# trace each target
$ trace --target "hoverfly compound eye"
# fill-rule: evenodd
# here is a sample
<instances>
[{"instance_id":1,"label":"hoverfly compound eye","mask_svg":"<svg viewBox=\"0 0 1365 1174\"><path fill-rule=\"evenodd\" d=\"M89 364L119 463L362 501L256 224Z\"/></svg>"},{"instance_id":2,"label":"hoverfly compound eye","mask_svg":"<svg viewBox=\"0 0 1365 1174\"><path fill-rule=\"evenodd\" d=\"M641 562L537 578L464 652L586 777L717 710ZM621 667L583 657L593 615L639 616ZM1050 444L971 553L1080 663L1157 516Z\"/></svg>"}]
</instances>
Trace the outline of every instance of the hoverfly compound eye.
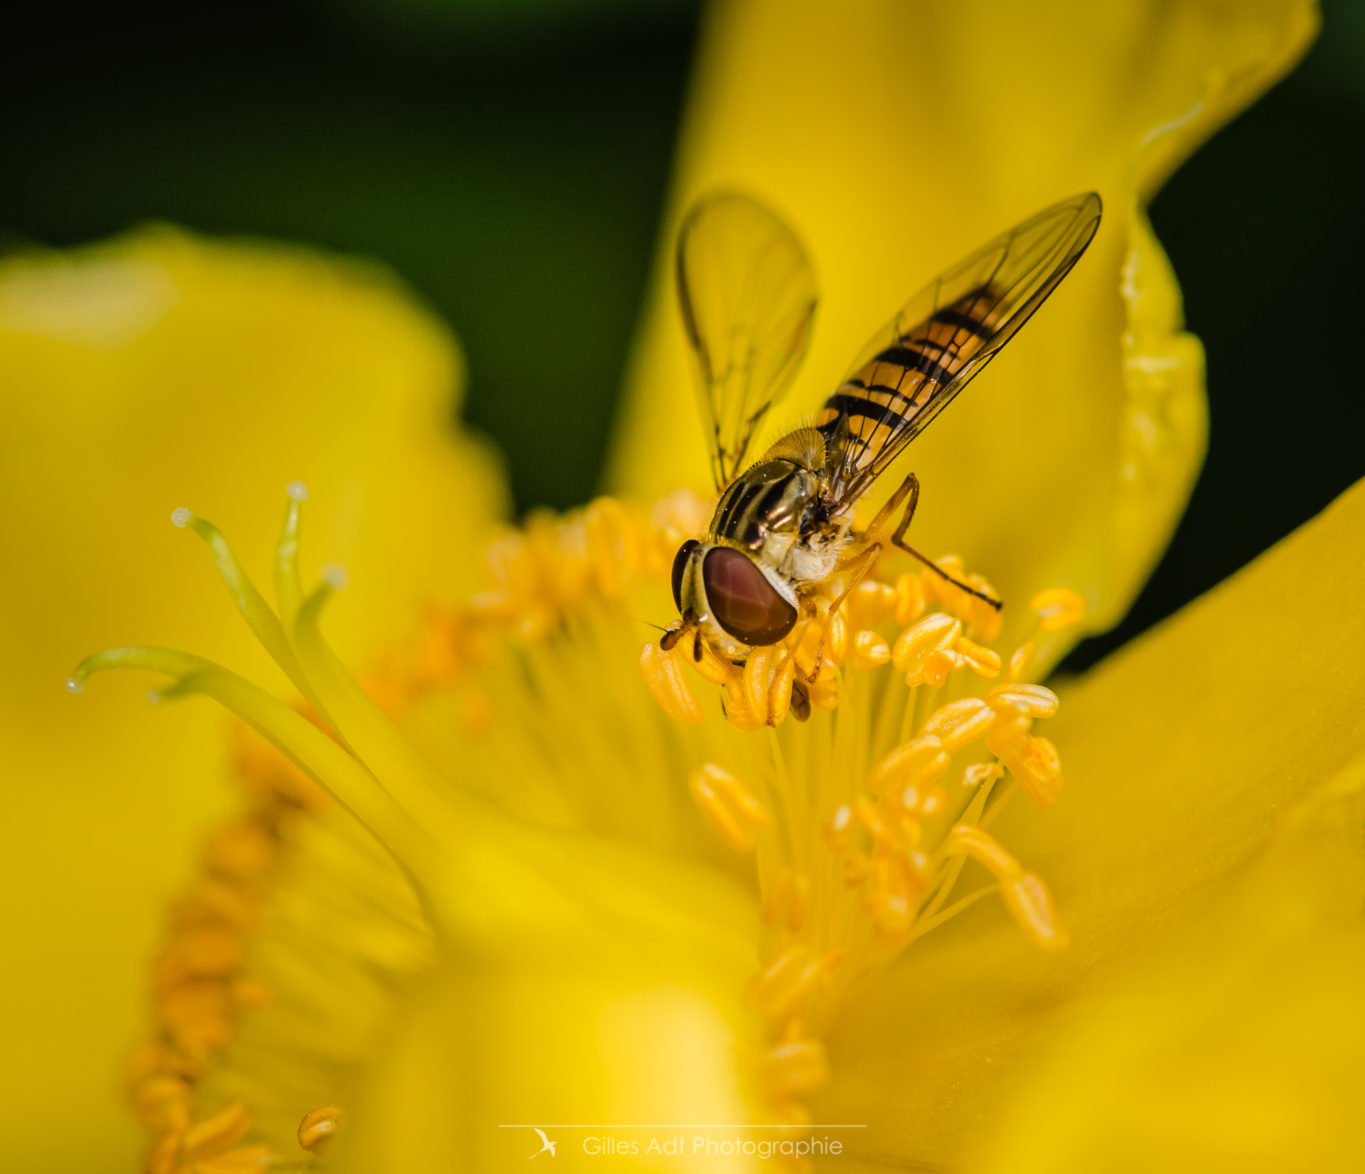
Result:
<instances>
[{"instance_id":1,"label":"hoverfly compound eye","mask_svg":"<svg viewBox=\"0 0 1365 1174\"><path fill-rule=\"evenodd\" d=\"M705 556L702 571L709 612L720 627L737 640L752 646L771 645L781 640L795 626L797 609L779 594L757 565L740 551L724 547L715 547Z\"/></svg>"},{"instance_id":2,"label":"hoverfly compound eye","mask_svg":"<svg viewBox=\"0 0 1365 1174\"><path fill-rule=\"evenodd\" d=\"M678 551L673 564L671 580L673 597L678 610L682 612L682 601L681 596L683 580L688 564L695 552L702 545L699 541L692 539L685 542Z\"/></svg>"}]
</instances>

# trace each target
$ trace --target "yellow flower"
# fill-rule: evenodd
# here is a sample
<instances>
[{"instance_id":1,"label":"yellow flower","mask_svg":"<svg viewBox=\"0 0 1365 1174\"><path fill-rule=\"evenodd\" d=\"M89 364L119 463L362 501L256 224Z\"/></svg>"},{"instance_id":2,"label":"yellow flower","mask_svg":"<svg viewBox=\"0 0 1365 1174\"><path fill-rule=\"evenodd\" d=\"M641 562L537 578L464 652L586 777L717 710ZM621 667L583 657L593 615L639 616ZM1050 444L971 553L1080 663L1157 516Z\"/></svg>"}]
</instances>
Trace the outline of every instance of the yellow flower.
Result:
<instances>
[{"instance_id":1,"label":"yellow flower","mask_svg":"<svg viewBox=\"0 0 1365 1174\"><path fill-rule=\"evenodd\" d=\"M257 788L250 812L215 839L205 876L180 905L155 977L162 1041L140 1059L137 1105L158 1139L157 1169L235 1169L319 1150L346 1111L360 1121L333 1152L350 1169L496 1168L526 1156L532 1113L588 1122L772 1122L774 1113L859 1124L837 1169L968 1162L982 1169L1097 1167L1188 1154L1199 1168L1242 1159L1344 1159L1347 1141L1320 1122L1345 1115L1361 1031L1350 977L1358 973L1359 677L1348 656L1361 622L1351 611L1351 542L1365 505L1359 489L1282 550L1068 695L1053 739L1067 755L1067 799L1040 819L1010 807L983 838L949 820L932 851L986 864L1013 914L1037 942L1055 941L1054 903L1071 933L1068 952L1038 953L987 902L907 951L894 898L915 888L837 872L803 895L797 859L877 861L883 828L873 807L831 801L888 772L924 766L893 720L879 652L851 624L838 710L770 735L668 723L635 675L633 614L667 615L664 567L687 501L678 497L651 523L610 501L492 547L497 590L438 620L418 645L366 683L401 723L401 738L339 672L315 625L330 586L304 596L283 542L278 629L198 520L264 645L346 747L243 681L175 653L137 652L107 659L166 670L184 691L214 694L268 731L375 832L391 856L247 742L240 770ZM1133 219L1088 265L1093 293L1067 289L1018 346L1057 382L1049 413L999 384L966 400L934 444L973 443L972 479L936 468L924 479L954 505L926 518L932 543L960 545L1017 600L1052 581L1083 591L1098 623L1122 608L1165 538L1203 445L1196 345L1175 330L1174 290L1137 203L1191 144L1289 64L1312 22L1268 5L1215 34L1184 8L1145 30L1182 63L1161 72L1151 108L1122 94L1133 135L1113 135L1103 102L1059 101L1049 131L1071 118L1100 127L1109 207ZM960 166L944 200L977 177L979 198L956 221L921 208L932 245L971 244L1054 194L1094 183L1078 160L1038 157L1049 136L1016 134L963 153L943 122L944 157ZM866 319L824 336L840 349L905 292L880 248L903 224L906 182L855 186L868 200L897 200L896 214L841 222L846 241L822 242L816 180L780 174L799 146L777 134L762 175L811 236L835 308L855 270L898 281ZM812 61L781 39L796 23L753 6L718 17L710 109L731 112L739 80L774 103L814 94ZM911 71L850 70L830 87L915 85L984 128L998 124L988 79L924 49ZM1066 74L1029 46L1055 43L1045 17L982 22L974 46L1011 98L1036 95L999 65L1034 61L1055 94ZM813 925L847 930L867 983L854 992L843 954L757 952ZM866 120L870 158L893 174L940 143L891 154L904 100ZM867 36L855 19L818 37L820 54L885 54L908 38ZM673 420L678 395L644 434L661 479L695 422ZM742 171L711 143L731 118L694 130L692 175ZM1012 774L1046 801L1061 779L1041 741ZM819 157L826 212L849 199L848 169ZM1258 1110L1254 1128L1220 1116L1207 1082ZM953 633L953 682L994 665ZM1011 705L928 715L942 743L954 721ZM745 1156L701 1152L692 1165L746 1168ZM1274 1047L1247 1047L1248 1022L1272 1026ZM890 625L899 597L856 601ZM1127 330L1111 293L1126 256ZM839 833L857 817L861 856L841 850ZM1070 501L1081 478L1094 514L1078 516ZM1110 59L1075 72L1113 84ZM667 384L674 370L649 351L645 366ZM637 487L656 475L625 449ZM932 777L914 801L931 825ZM915 248L917 272L949 258ZM1018 120L1039 126L1046 112L1021 104ZM1133 31L1096 11L1115 41ZM1291 1078L1302 1067L1325 1074L1312 1086ZM896 776L901 807L918 781ZM1022 539L1020 516L1047 518ZM746 863L758 848L761 895ZM1322 1046L1330 1021L1344 1050ZM1092 1079L1121 1063L1122 1082ZM1194 75L1189 94L1163 87Z\"/></svg>"},{"instance_id":2,"label":"yellow flower","mask_svg":"<svg viewBox=\"0 0 1365 1174\"><path fill-rule=\"evenodd\" d=\"M1048 690L1006 682L973 706L967 665L914 686L844 644L837 710L768 734L668 720L633 678L631 612L664 605L673 502L651 523L606 500L494 547L494 588L440 621L378 689L421 751L345 678L316 628L331 583L305 594L296 581L299 504L291 497L276 570L279 615L266 610L213 528L186 513L178 519L206 540L246 619L344 745L247 682L204 660L159 649L123 649L88 659L72 686L102 667L140 667L170 676L162 696L207 692L253 723L350 810L320 807L271 759L245 753L243 772L275 791L216 841L207 873L183 899L155 974L159 1033L135 1071L134 1098L157 1139L153 1170L186 1170L211 1157L230 1170L314 1148L346 1110L359 1122L338 1149L338 1169L496 1167L525 1157L526 1129L540 1121L581 1159L604 1137L641 1147L686 1138L678 1168L709 1168L732 1142L843 1144L847 1161L1078 1169L1183 1152L1197 1169L1244 1156L1343 1164L1354 1142L1327 1126L1349 1111L1363 1017L1354 996L1363 948L1365 782L1357 718L1362 680L1351 659L1365 618L1338 610L1334 645L1306 657L1324 612L1360 579L1350 539L1365 518L1365 483L1258 565L1070 692L1059 738L1084 789L1038 821L984 802L1000 759L1025 791L1029 769L1010 760L1028 734L1012 722L1056 710ZM957 904L998 892L1026 936L969 913L937 942L931 935L962 855L993 877ZM1061 943L1047 890L1000 845L1045 865L1074 944L1062 954L1028 949ZM846 615L874 623L916 587L866 591ZM1203 1081L1238 1094L1223 1117L1216 1096L1192 1108L1170 1095L1171 1081L1200 1096ZM913 864L917 849L933 857L924 891L877 870ZM1243 1112L1265 1101L1276 1109L1249 1137ZM1282 1029L1274 1044L1245 1038L1250 1021ZM1097 1088L1092 1073L1120 1059L1122 1076ZM1142 1144L1113 1154L1141 1112ZM909 631L963 603L942 598ZM995 755L961 769L982 738ZM821 1123L865 1126L846 1141Z\"/></svg>"}]
</instances>

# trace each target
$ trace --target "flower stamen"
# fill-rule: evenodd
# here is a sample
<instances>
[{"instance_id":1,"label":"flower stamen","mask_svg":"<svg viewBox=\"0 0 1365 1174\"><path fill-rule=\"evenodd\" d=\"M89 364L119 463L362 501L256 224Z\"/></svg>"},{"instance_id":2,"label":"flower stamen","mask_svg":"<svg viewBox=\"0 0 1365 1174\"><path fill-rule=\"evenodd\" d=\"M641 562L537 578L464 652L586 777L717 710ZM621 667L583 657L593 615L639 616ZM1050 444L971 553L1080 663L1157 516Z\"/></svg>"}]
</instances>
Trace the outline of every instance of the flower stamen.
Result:
<instances>
[{"instance_id":1,"label":"flower stamen","mask_svg":"<svg viewBox=\"0 0 1365 1174\"><path fill-rule=\"evenodd\" d=\"M336 1105L326 1105L314 1109L307 1113L300 1122L297 1133L298 1142L301 1148L312 1154L320 1154L325 1150L337 1132L345 1126L346 1116L343 1109Z\"/></svg>"},{"instance_id":2,"label":"flower stamen","mask_svg":"<svg viewBox=\"0 0 1365 1174\"><path fill-rule=\"evenodd\" d=\"M1033 941L1053 948L1065 938L1044 885L984 830L1017 789L1044 807L1057 799L1063 779L1056 747L1032 728L1058 711L1057 695L1024 679L1037 647L1027 640L1002 666L997 610L926 568L880 580L878 566L846 596L836 588L783 643L752 650L739 664L718 655L693 630L666 642L650 640L629 671L629 618L668 607L668 575L683 515L701 514L680 497L655 509L655 522L605 498L560 521L541 515L489 547L492 586L462 607L433 613L418 656L388 662L376 688L361 690L321 635L320 613L344 579L331 571L306 595L299 580L300 507L307 491L291 485L274 567L278 612L272 612L215 528L184 510L176 521L205 541L238 609L298 688L308 717L212 662L161 649L123 648L86 659L70 679L75 692L92 672L115 667L147 668L171 678L163 696L212 695L273 742L298 769L278 793L307 810L313 779L386 845L418 895L408 916L426 918L428 932L485 933L488 925L544 925L584 896L600 911L630 900L589 877L590 893L546 866L562 850L558 828L650 837L673 852L716 862L712 836L752 860L763 964L744 993L765 1047L757 1074L774 1110L801 1117L797 1103L829 1075L823 1037L855 985L891 962L909 943L992 891ZM196 1074L222 1051L240 1013L274 994L245 975L242 945L260 909L226 878L198 898L218 911L209 922L184 927L156 972L163 1038L176 1041L138 1082L136 1103L159 1134L159 1159L173 1172L211 1141L234 1163L241 1149L225 1127L194 1131ZM475 755L493 786L477 795L436 771L389 716L433 689L449 691L465 755ZM340 1109L322 1094L298 1128L297 1144L316 1155L341 1122ZM503 873L451 919L438 894L468 888L493 839ZM224 856L223 876L257 877L273 856L248 835ZM953 899L963 865L972 859L987 869L992 883ZM1078 614L1075 598L1046 596L1039 624ZM995 595L987 580L950 559L940 565L974 589Z\"/></svg>"},{"instance_id":3,"label":"flower stamen","mask_svg":"<svg viewBox=\"0 0 1365 1174\"><path fill-rule=\"evenodd\" d=\"M738 851L751 851L755 844L755 832L767 827L771 821L765 808L734 776L717 765L709 763L694 771L689 781L689 790L698 807L725 841Z\"/></svg>"},{"instance_id":4,"label":"flower stamen","mask_svg":"<svg viewBox=\"0 0 1365 1174\"><path fill-rule=\"evenodd\" d=\"M1050 588L1035 595L1030 601L1029 608L1037 617L1040 628L1045 632L1052 633L1080 624L1084 619L1087 609L1086 599L1080 593L1068 588Z\"/></svg>"}]
</instances>

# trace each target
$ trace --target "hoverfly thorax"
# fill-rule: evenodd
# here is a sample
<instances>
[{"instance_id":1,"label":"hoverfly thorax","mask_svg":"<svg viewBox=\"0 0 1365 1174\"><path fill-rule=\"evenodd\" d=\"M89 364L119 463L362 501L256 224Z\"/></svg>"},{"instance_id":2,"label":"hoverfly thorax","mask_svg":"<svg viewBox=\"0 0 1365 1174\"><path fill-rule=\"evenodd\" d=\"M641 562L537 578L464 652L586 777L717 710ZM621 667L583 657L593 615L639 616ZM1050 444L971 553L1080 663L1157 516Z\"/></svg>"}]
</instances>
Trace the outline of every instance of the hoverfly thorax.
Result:
<instances>
[{"instance_id":1,"label":"hoverfly thorax","mask_svg":"<svg viewBox=\"0 0 1365 1174\"><path fill-rule=\"evenodd\" d=\"M1089 192L1064 200L1014 227L949 269L918 293L873 337L809 425L786 433L756 463L745 463L750 446L794 376L810 338L816 299L814 274L805 250L790 228L763 204L736 193L715 193L694 204L681 229L675 267L683 319L697 372L718 502L705 536L684 542L675 559L671 584L681 619L664 638L667 649L693 629L699 658L702 638L731 661L743 661L749 649L783 642L800 621L828 615L868 571L885 546L900 547L962 590L999 609L1001 602L954 578L903 540L918 499L919 481L909 473L865 530L853 530L854 507L907 446L996 354L1060 283L1087 247L1100 222L1100 197Z\"/></svg>"}]
</instances>

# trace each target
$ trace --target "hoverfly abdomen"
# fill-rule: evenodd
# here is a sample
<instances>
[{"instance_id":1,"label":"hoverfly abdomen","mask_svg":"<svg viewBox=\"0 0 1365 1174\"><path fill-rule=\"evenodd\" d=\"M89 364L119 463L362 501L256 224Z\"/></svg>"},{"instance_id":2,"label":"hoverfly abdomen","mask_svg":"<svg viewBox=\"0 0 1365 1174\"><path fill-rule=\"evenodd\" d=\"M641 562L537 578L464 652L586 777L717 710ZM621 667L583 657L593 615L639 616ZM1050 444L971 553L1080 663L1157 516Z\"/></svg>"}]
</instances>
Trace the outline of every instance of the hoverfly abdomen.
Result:
<instances>
[{"instance_id":1,"label":"hoverfly abdomen","mask_svg":"<svg viewBox=\"0 0 1365 1174\"><path fill-rule=\"evenodd\" d=\"M867 360L825 402L815 422L832 447L848 446L845 468L851 472L871 463L959 373L995 332L1002 293L988 285L974 290L910 328Z\"/></svg>"}]
</instances>

